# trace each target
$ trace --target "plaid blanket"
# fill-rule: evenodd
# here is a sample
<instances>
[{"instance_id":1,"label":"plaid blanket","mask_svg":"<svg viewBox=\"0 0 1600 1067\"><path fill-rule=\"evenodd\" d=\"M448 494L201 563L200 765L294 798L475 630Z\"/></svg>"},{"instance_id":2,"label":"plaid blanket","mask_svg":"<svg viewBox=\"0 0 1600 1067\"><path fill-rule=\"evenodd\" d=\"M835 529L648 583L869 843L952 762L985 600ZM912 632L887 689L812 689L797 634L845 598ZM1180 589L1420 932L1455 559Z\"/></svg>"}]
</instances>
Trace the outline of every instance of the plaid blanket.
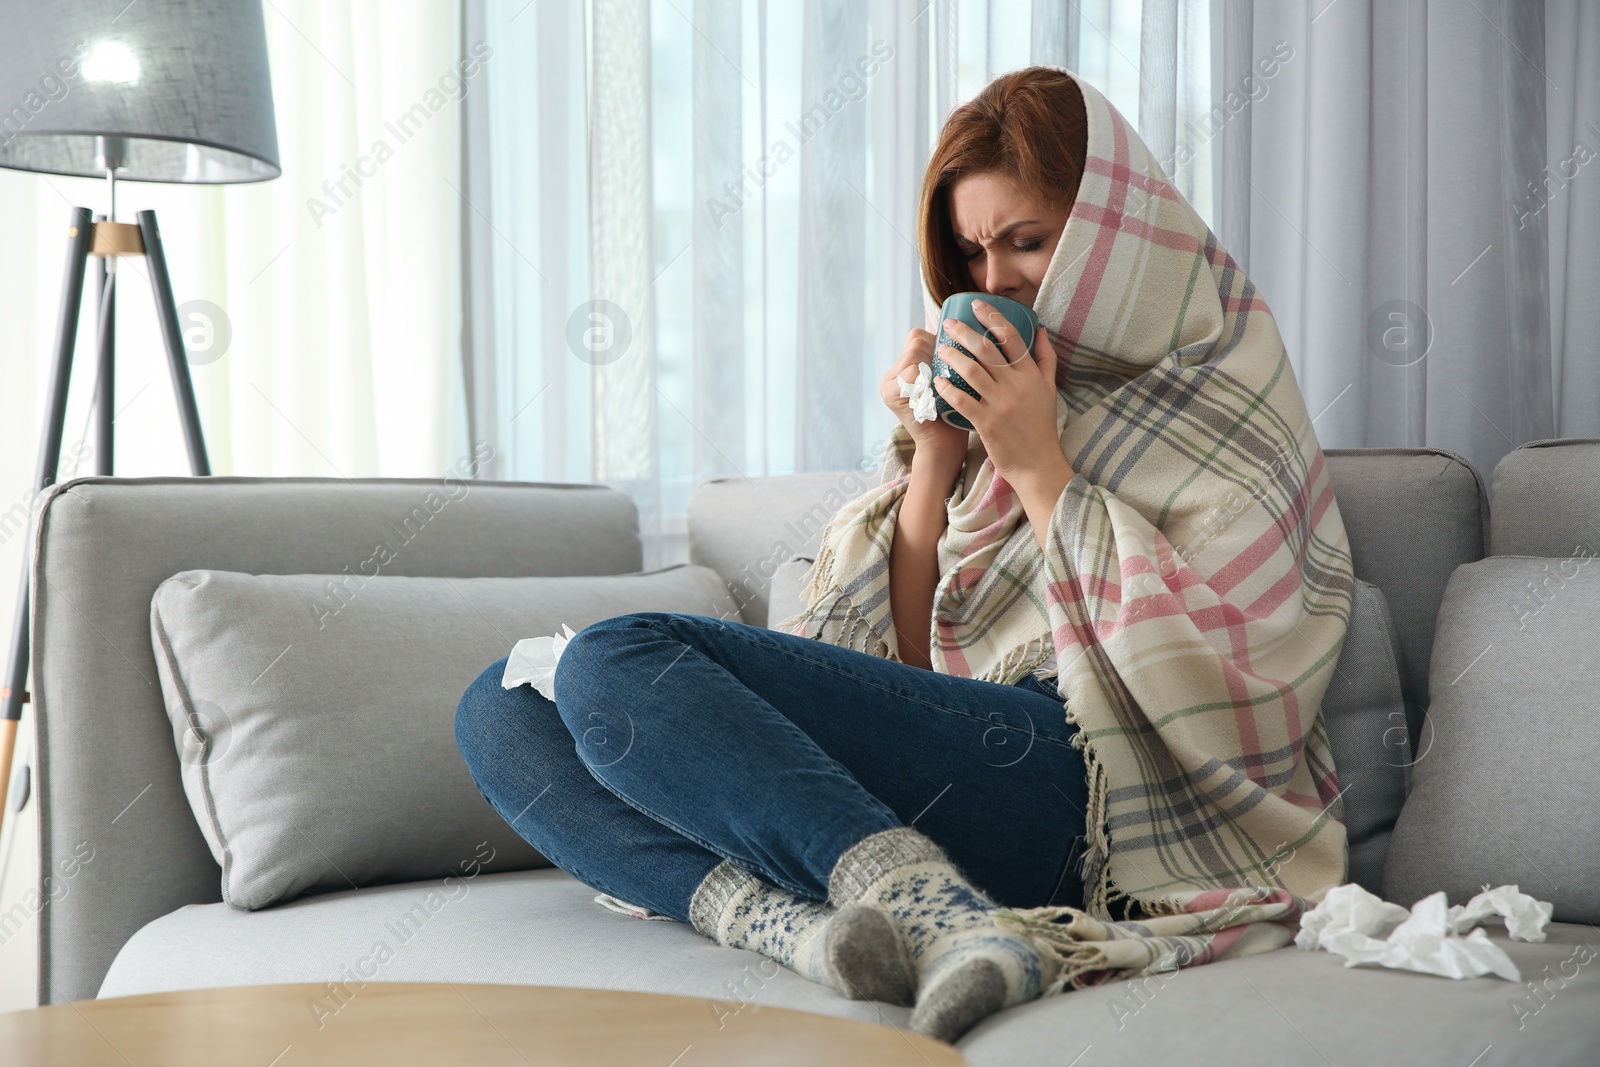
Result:
<instances>
[{"instance_id":1,"label":"plaid blanket","mask_svg":"<svg viewBox=\"0 0 1600 1067\"><path fill-rule=\"evenodd\" d=\"M1078 78L1088 115L1087 159L1080 189L1034 305L1057 350L1057 422L1064 454L1076 473L1054 506L1045 550L1040 550L1018 496L989 461L976 432L947 510L929 653L933 670L1012 684L1028 673L1054 674L1086 763L1089 787L1085 909L1041 908L1001 913L1000 921L1025 931L1064 964L1053 991L1277 948L1291 941L1302 913L1347 876L1347 845L1335 768L1320 708L1347 631L1354 587L1349 545L1323 456L1272 314L1252 283L1161 169L1134 129L1097 89ZM911 439L896 421L877 485L841 507L828 525L805 588L806 610L778 624L786 631L898 660L887 585L894 524L910 475ZM939 310L925 292L930 332Z\"/></svg>"}]
</instances>

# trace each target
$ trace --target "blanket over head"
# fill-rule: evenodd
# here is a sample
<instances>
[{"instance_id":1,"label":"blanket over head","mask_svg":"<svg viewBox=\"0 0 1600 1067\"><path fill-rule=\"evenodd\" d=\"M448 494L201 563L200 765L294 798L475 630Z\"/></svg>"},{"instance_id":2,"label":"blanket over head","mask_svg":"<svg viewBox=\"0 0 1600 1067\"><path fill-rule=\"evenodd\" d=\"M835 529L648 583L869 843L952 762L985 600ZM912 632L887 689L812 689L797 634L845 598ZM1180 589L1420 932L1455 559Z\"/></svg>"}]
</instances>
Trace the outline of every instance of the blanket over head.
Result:
<instances>
[{"instance_id":1,"label":"blanket over head","mask_svg":"<svg viewBox=\"0 0 1600 1067\"><path fill-rule=\"evenodd\" d=\"M1087 110L1087 155L1082 181L1034 306L1057 351L1057 422L1063 453L1076 473L1056 501L1042 552L1018 496L994 467L974 431L941 542L929 654L933 670L1012 684L1028 673L1054 674L1086 762L1089 796L1084 909L1036 908L999 915L1065 964L1052 991L1280 947L1292 940L1301 912L1346 878L1347 846L1339 789L1320 707L1347 632L1354 588L1349 544L1321 451L1273 316L1252 283L1165 174L1133 128L1099 91L1075 75ZM910 476L911 438L896 421L883 458L881 483L842 506L827 526L805 589L806 610L778 624L789 632L899 660L890 609L889 558L895 522ZM925 291L929 331L939 310Z\"/></svg>"}]
</instances>

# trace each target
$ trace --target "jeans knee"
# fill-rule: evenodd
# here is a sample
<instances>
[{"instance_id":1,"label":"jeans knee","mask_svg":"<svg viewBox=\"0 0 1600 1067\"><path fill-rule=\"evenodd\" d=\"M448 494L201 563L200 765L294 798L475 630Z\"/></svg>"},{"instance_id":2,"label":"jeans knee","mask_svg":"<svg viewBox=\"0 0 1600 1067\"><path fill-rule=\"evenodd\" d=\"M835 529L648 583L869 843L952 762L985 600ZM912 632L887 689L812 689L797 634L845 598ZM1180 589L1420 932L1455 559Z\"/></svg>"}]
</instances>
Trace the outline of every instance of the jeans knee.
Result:
<instances>
[{"instance_id":1,"label":"jeans knee","mask_svg":"<svg viewBox=\"0 0 1600 1067\"><path fill-rule=\"evenodd\" d=\"M453 731L462 758L485 800L492 804L491 793L515 787L515 783L533 776L548 775L573 757L573 739L542 696L526 684L506 689L501 684L507 657L503 657L484 670L464 691L455 713Z\"/></svg>"},{"instance_id":2,"label":"jeans knee","mask_svg":"<svg viewBox=\"0 0 1600 1067\"><path fill-rule=\"evenodd\" d=\"M662 620L670 617L671 612L639 611L614 615L594 622L582 628L567 643L561 662L565 665L567 653L583 646L599 644L634 631L650 630Z\"/></svg>"},{"instance_id":3,"label":"jeans knee","mask_svg":"<svg viewBox=\"0 0 1600 1067\"><path fill-rule=\"evenodd\" d=\"M472 740L482 735L487 724L504 714L510 703L506 698L511 694L500 685L508 657L502 657L484 669L464 691L455 713L453 727L456 742L464 757L469 757Z\"/></svg>"},{"instance_id":4,"label":"jeans knee","mask_svg":"<svg viewBox=\"0 0 1600 1067\"><path fill-rule=\"evenodd\" d=\"M615 663L620 651L638 640L659 636L653 622L669 613L657 612L632 612L608 617L585 627L568 640L560 656L556 670L554 688L558 709L575 707L585 693L593 691L597 679L608 666Z\"/></svg>"},{"instance_id":5,"label":"jeans knee","mask_svg":"<svg viewBox=\"0 0 1600 1067\"><path fill-rule=\"evenodd\" d=\"M634 660L630 654L638 645L660 641L663 635L661 628L671 612L636 612L610 617L590 625L569 640L559 659L554 684L556 711L571 733L581 760L594 771L616 764L632 747L634 734L633 702L627 699L631 682L616 673L635 665L648 672L649 666Z\"/></svg>"}]
</instances>

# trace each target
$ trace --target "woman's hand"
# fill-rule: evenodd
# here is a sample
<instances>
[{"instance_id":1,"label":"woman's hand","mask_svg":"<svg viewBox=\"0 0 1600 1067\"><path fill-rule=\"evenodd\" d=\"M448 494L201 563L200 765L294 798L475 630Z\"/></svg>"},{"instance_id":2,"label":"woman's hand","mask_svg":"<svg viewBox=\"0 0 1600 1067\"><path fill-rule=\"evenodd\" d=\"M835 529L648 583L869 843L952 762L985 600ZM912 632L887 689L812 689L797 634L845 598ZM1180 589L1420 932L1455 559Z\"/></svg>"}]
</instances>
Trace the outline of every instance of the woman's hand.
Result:
<instances>
[{"instance_id":1,"label":"woman's hand","mask_svg":"<svg viewBox=\"0 0 1600 1067\"><path fill-rule=\"evenodd\" d=\"M911 475L899 511L891 543L889 565L891 618L896 636L896 650L902 662L931 670L929 650L935 590L940 576L936 548L948 524L947 501L970 444L969 432L938 419L918 423L911 409L911 397L901 396L900 381L909 381L920 364L930 364L936 337L924 329L911 329L898 359L880 382L880 393L886 405L894 412L914 442Z\"/></svg>"},{"instance_id":2,"label":"woman's hand","mask_svg":"<svg viewBox=\"0 0 1600 1067\"><path fill-rule=\"evenodd\" d=\"M884 402L907 429L915 445L915 455L948 468L953 472L964 460L969 440L967 431L938 419L922 422L917 421L911 409L910 398L900 395L899 381L910 381L919 363L931 363L936 339L934 334L919 328L914 328L909 331L901 353L894 365L880 381L880 394Z\"/></svg>"},{"instance_id":3,"label":"woman's hand","mask_svg":"<svg viewBox=\"0 0 1600 1067\"><path fill-rule=\"evenodd\" d=\"M944 328L948 336L979 357L975 359L948 345L940 356L982 396L979 401L944 378L934 378L934 388L957 411L973 423L998 474L1017 491L1042 551L1048 546L1050 522L1056 504L1075 473L1062 450L1056 426L1057 391L1055 381L1057 358L1047 330L1039 329L1030 358L1015 328L987 302L974 300L975 314L1001 342L1000 346L964 323L946 318Z\"/></svg>"},{"instance_id":4,"label":"woman's hand","mask_svg":"<svg viewBox=\"0 0 1600 1067\"><path fill-rule=\"evenodd\" d=\"M1029 355L1016 329L986 301L973 301L975 314L1001 342L1000 346L965 323L950 318L944 321L945 334L979 357L974 359L948 344L940 356L982 396L980 401L941 376L933 378L933 387L955 411L966 417L975 427L996 470L1013 486L1063 486L1072 473L1061 447L1056 424L1057 394L1055 379L1057 357L1046 328L1037 331L1033 354Z\"/></svg>"}]
</instances>

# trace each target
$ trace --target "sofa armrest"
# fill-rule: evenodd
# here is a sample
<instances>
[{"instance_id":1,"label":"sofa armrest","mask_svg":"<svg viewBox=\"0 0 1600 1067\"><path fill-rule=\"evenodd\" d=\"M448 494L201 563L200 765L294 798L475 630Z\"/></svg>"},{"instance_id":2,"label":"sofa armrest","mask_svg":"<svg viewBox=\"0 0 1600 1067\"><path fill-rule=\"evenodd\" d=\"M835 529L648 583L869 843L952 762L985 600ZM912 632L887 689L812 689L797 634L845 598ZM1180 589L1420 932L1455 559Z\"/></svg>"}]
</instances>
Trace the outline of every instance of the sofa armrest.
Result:
<instances>
[{"instance_id":1,"label":"sofa armrest","mask_svg":"<svg viewBox=\"0 0 1600 1067\"><path fill-rule=\"evenodd\" d=\"M38 990L40 1004L95 997L116 952L145 923L186 904L220 901L220 875L185 798L151 645L150 602L157 585L178 570L212 568L259 574L350 574L353 589L363 574L478 576L613 574L640 570L643 565L636 506L627 494L599 485L416 479L93 477L70 481L49 490L35 526L31 574L31 640L40 832L40 892Z\"/></svg>"}]
</instances>

